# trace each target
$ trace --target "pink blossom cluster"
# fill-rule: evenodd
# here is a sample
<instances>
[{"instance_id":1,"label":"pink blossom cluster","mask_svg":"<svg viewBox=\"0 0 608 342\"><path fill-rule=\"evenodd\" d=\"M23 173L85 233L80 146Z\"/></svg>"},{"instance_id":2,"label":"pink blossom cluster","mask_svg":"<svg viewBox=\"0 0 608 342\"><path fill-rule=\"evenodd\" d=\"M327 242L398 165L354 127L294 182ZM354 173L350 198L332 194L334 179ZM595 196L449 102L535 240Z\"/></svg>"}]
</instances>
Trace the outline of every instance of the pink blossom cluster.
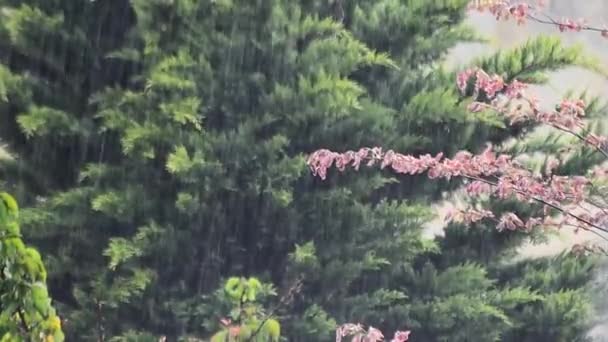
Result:
<instances>
[{"instance_id":1,"label":"pink blossom cluster","mask_svg":"<svg viewBox=\"0 0 608 342\"><path fill-rule=\"evenodd\" d=\"M496 75L488 75L485 71L478 68L474 68L470 69L467 69L457 74L457 86L462 94L466 94L470 83L472 82L474 86L474 91L472 97L477 100L480 96L482 90L488 100L496 99L497 94L502 93L510 99L518 99L524 97L524 91L528 88L528 84L515 80L510 83L506 83L502 76Z\"/></svg>"},{"instance_id":2,"label":"pink blossom cluster","mask_svg":"<svg viewBox=\"0 0 608 342\"><path fill-rule=\"evenodd\" d=\"M503 0L475 0L470 2L468 8L474 10L483 12L487 11L496 17L497 20L506 20L513 17L519 24L524 24L531 9L531 5L523 2L513 4L509 1Z\"/></svg>"},{"instance_id":3,"label":"pink blossom cluster","mask_svg":"<svg viewBox=\"0 0 608 342\"><path fill-rule=\"evenodd\" d=\"M603 37L608 38L608 28L599 28L588 26L585 20L581 19L575 20L570 18L554 19L545 13L541 16L548 19L542 19L535 14L544 6L544 1L538 0L533 4L521 1L497 0L472 0L467 8L481 12L487 12L495 16L497 20L508 20L512 18L520 25L524 24L529 20L544 24L554 25L562 32L579 32L584 30L599 32Z\"/></svg>"},{"instance_id":4,"label":"pink blossom cluster","mask_svg":"<svg viewBox=\"0 0 608 342\"><path fill-rule=\"evenodd\" d=\"M448 212L445 218L449 222L457 222L461 223L470 224L475 223L487 218L494 218L495 216L493 212L484 209L480 209L468 208L467 210L453 209Z\"/></svg>"},{"instance_id":5,"label":"pink blossom cluster","mask_svg":"<svg viewBox=\"0 0 608 342\"><path fill-rule=\"evenodd\" d=\"M585 28L586 27L586 23L583 19L575 20L568 18L561 18L563 19L559 20L557 24L560 31L561 32L566 32L570 31L579 32Z\"/></svg>"},{"instance_id":6,"label":"pink blossom cluster","mask_svg":"<svg viewBox=\"0 0 608 342\"><path fill-rule=\"evenodd\" d=\"M326 179L328 170L334 166L340 171L345 171L348 166L358 170L363 162L367 167L379 164L381 169L388 168L399 174L416 175L426 173L430 179L442 178L448 180L454 177L462 177L468 182L464 188L470 196L494 196L502 199L513 198L523 202L537 203L543 206L543 217L533 217L524 221L513 213L504 213L497 219L491 211L480 209L458 210L449 214L448 220L469 224L485 219L496 220L498 230L513 230L520 229L528 231L538 226L573 227L577 230L598 230L608 234L608 206L599 205L586 196L590 180L582 176L567 177L554 175L553 171L561 163L555 156L549 159L543 174L534 173L524 167L507 154L497 155L490 146L478 156L463 150L451 158L445 158L442 153L432 156L428 154L417 156L401 154L391 150L385 152L379 147L367 148L339 153L324 149L318 150L309 156L308 165L315 176ZM479 69L468 69L458 74L456 80L459 90L466 96L472 84L474 101L468 108L475 111L487 108L501 112L513 123L530 120L549 125L576 137L585 144L592 146L607 157L606 147L608 138L589 133L584 130L585 103L581 100L564 99L555 110L541 110L535 99L524 92L529 85L518 81L506 82L500 75L490 75ZM604 167L596 167L593 171L594 176L608 178L608 170ZM551 216L550 212L559 213L563 216L558 219Z\"/></svg>"},{"instance_id":7,"label":"pink blossom cluster","mask_svg":"<svg viewBox=\"0 0 608 342\"><path fill-rule=\"evenodd\" d=\"M356 324L349 323L339 326L336 330L336 342L341 342L344 337L352 337L351 342L377 342L384 341L384 336L380 330L370 326L367 331L363 327L361 324ZM411 331L397 331L389 342L407 342Z\"/></svg>"},{"instance_id":8,"label":"pink blossom cluster","mask_svg":"<svg viewBox=\"0 0 608 342\"><path fill-rule=\"evenodd\" d=\"M538 175L523 167L506 154L497 155L489 145L483 153L474 155L466 151L459 152L452 158L444 158L442 154L432 156L428 154L420 156L406 155L390 150L383 152L381 148L363 148L357 151L348 151L344 153L333 152L325 149L319 150L310 155L308 164L313 174L326 180L328 169L335 165L338 170L343 171L349 166L358 169L362 162L371 167L378 163L381 169L388 168L397 173L412 175L426 173L430 179L442 178L448 180L454 177L463 177L470 181L464 188L470 196L494 196L502 199L515 198L520 201L542 204L548 213L552 208L563 213L572 212L584 202L586 187L589 183L588 179L582 176L568 177L550 175L552 168L547 168L547 175ZM601 212L592 217L583 213L579 214L565 215L563 219L557 220L547 215L543 219L532 218L524 222L513 213L504 213L497 221L497 229L517 230L516 229L530 230L537 226L560 226L567 225L589 230L595 227L593 223L604 217L608 217L608 212ZM451 213L446 219L470 224L486 218L495 219L491 211L469 209L465 211Z\"/></svg>"},{"instance_id":9,"label":"pink blossom cluster","mask_svg":"<svg viewBox=\"0 0 608 342\"><path fill-rule=\"evenodd\" d=\"M585 127L584 120L586 104L580 99L564 99L559 105L557 110L542 110L539 106L536 98L525 93L528 85L517 80L508 83L499 75L489 75L481 69L468 69L458 73L456 81L457 86L463 95L466 95L470 84L474 84L474 90L472 96L474 100L467 108L471 111L476 112L486 109L491 109L502 113L510 120L510 124L531 120L551 126L575 136L584 142L603 152L608 157L604 149L608 142L608 138L599 136L587 132L583 133ZM489 103L479 101L482 90Z\"/></svg>"}]
</instances>

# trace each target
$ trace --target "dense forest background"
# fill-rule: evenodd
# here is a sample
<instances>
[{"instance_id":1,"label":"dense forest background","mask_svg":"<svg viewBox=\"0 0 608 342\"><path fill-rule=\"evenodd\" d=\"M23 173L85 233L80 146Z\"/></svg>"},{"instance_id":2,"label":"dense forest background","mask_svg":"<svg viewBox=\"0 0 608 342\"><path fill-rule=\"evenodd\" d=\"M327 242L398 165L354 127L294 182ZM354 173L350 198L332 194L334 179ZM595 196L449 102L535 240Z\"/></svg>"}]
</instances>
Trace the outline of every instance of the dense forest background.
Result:
<instances>
[{"instance_id":1,"label":"dense forest background","mask_svg":"<svg viewBox=\"0 0 608 342\"><path fill-rule=\"evenodd\" d=\"M564 148L549 134L528 127L506 128L501 117L491 112L470 113L454 85L456 71L474 64L487 70L541 85L547 84L550 73L576 66L601 75L602 68L589 49L564 44L558 37L538 36L470 60L447 60L452 49L462 43L483 41L485 33L466 22L466 0L172 0L0 0L0 139L5 146L0 161L2 188L16 196L21 206L20 223L25 240L39 248L48 270L48 283L68 341L157 341L164 335L171 341L208 337L221 328L220 319L230 314L230 301L221 290L228 276L256 277L266 284L262 303L281 325L283 338L289 341L332 341L336 325L345 322L365 322L389 331L408 328L416 341L586 341L598 317L593 297L603 290L594 280L601 263L596 257L562 253L533 259L517 257L521 246L547 241L547 232L497 232L494 225L484 222L468 227L452 224L439 236L429 236L427 228L438 216L434 206L462 184L457 180L443 183L364 170L323 181L312 178L304 162L307 154L321 147L343 150L359 146L380 146L414 154L482 150L488 141L506 149L531 153ZM583 149L558 171L566 175L599 162ZM577 94L588 99L587 115L603 130L604 102L590 94ZM525 205L487 202L496 212L512 210L533 215Z\"/></svg>"}]
</instances>

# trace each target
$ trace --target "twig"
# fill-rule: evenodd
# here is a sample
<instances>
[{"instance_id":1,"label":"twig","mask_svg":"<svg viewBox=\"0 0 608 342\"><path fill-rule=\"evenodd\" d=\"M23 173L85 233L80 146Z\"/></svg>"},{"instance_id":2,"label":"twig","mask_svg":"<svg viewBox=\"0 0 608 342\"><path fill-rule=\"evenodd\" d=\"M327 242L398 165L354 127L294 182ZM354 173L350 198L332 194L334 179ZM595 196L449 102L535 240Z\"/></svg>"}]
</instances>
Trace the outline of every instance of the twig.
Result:
<instances>
[{"instance_id":1,"label":"twig","mask_svg":"<svg viewBox=\"0 0 608 342\"><path fill-rule=\"evenodd\" d=\"M593 223L577 215L566 210L557 205L548 202L542 199L529 194L522 190L514 189L514 191L523 195L530 199L552 208L583 223L584 223L591 227L601 231L608 234L608 229L604 228ZM481 178L473 176L464 175L461 177L467 178L473 180L480 181L492 186L497 187L498 185L497 183Z\"/></svg>"},{"instance_id":2,"label":"twig","mask_svg":"<svg viewBox=\"0 0 608 342\"><path fill-rule=\"evenodd\" d=\"M98 337L98 342L104 342L105 340L105 334L104 319L102 311L103 309L103 304L96 299L95 298L95 303L97 308L96 312L98 317L97 327Z\"/></svg>"},{"instance_id":3,"label":"twig","mask_svg":"<svg viewBox=\"0 0 608 342\"><path fill-rule=\"evenodd\" d=\"M302 282L302 278L298 278L295 282L293 286L290 287L287 294L282 297L277 305L274 306L267 315L251 336L247 340L247 342L251 342L260 331L265 324L273 315L279 308L287 304L292 300L294 295L301 290Z\"/></svg>"},{"instance_id":4,"label":"twig","mask_svg":"<svg viewBox=\"0 0 608 342\"><path fill-rule=\"evenodd\" d=\"M603 149L599 146L589 143L585 137L569 129L553 124L549 124L549 126L553 127L559 130L572 135L580 140L587 145L589 145L604 156L604 157L608 158L608 152Z\"/></svg>"},{"instance_id":5,"label":"twig","mask_svg":"<svg viewBox=\"0 0 608 342\"><path fill-rule=\"evenodd\" d=\"M527 14L527 18L538 23L551 25L556 26L564 26L565 24L559 22L554 19L546 14L542 14L547 18L549 18L547 20L536 17L531 14ZM586 25L580 25L579 28L583 31L591 31L603 33L606 32L606 29L603 29Z\"/></svg>"},{"instance_id":6,"label":"twig","mask_svg":"<svg viewBox=\"0 0 608 342\"><path fill-rule=\"evenodd\" d=\"M29 326L28 326L24 316L21 308L18 308L17 311L22 327L26 333L27 334L29 334L30 331Z\"/></svg>"}]
</instances>

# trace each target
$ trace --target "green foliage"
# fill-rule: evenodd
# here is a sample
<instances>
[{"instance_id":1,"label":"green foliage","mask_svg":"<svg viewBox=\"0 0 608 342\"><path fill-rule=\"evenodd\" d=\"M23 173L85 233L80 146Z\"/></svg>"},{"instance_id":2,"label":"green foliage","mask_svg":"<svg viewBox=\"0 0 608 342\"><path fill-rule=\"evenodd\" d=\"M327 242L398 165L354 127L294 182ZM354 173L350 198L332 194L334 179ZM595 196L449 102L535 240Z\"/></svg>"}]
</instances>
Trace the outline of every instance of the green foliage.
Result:
<instances>
[{"instance_id":1,"label":"green foliage","mask_svg":"<svg viewBox=\"0 0 608 342\"><path fill-rule=\"evenodd\" d=\"M260 306L257 302L259 291L264 290L264 286L258 279L253 277L248 279L233 277L227 280L224 289L225 292L232 305L229 322L226 322L224 328L213 335L210 340L214 342L243 341L266 342L278 342L281 334L281 327L278 321L266 315ZM266 294L274 294L272 288L266 287Z\"/></svg>"},{"instance_id":2,"label":"green foliage","mask_svg":"<svg viewBox=\"0 0 608 342\"><path fill-rule=\"evenodd\" d=\"M4 178L25 206L21 216L26 236L44 253L49 270L49 288L69 323L65 328L69 341L157 341L161 335L172 341L217 333L216 340L226 339L229 330L218 326L218 318L229 314L244 336L261 327L259 338L272 339L278 335L276 321L265 321L260 298L269 288L241 278L229 279L232 298L220 284L233 274L259 277L283 289L295 278L305 279L300 293L289 306L279 308L280 335L291 341L329 341L337 322L360 320L386 330L413 328L418 340L516 340L524 330L542 331L542 324L521 312L542 312L556 291L543 292L541 278L558 284L571 280L557 268L544 275L546 264L534 277L502 267L502 262L525 238L496 232L490 224L469 230L450 228L444 238L432 239L423 234L434 213L427 203L460 185L363 171L356 176L331 177L323 184L310 177L305 165L306 155L317 148L346 149L368 144L416 154L480 149L488 139L499 145L515 133L504 129L500 118L491 113L470 114L454 87L453 72L438 67L448 50L461 41L479 40L474 32L462 24L468 0L247 1L141 0L87 1L0 0L0 137L16 161L0 164ZM589 65L579 49L564 47L555 39L545 38L478 60L489 71L505 74L528 72L527 79L542 82L546 72L572 64ZM580 313L559 338L582 335L583 310L556 299L562 314ZM582 280L569 289L575 291L584 285Z\"/></svg>"},{"instance_id":3,"label":"green foliage","mask_svg":"<svg viewBox=\"0 0 608 342\"><path fill-rule=\"evenodd\" d=\"M64 112L48 108L43 108L31 107L29 113L21 115L16 119L25 134L29 137L36 135L41 135L54 134L61 136L71 134L78 130L77 123L73 122L71 118Z\"/></svg>"},{"instance_id":4,"label":"green foliage","mask_svg":"<svg viewBox=\"0 0 608 342\"><path fill-rule=\"evenodd\" d=\"M337 327L337 323L324 309L314 303L313 305L306 309L299 319L293 323L295 330L300 332L302 339L307 340L320 340L327 339L327 336L331 336L335 331Z\"/></svg>"},{"instance_id":5,"label":"green foliage","mask_svg":"<svg viewBox=\"0 0 608 342\"><path fill-rule=\"evenodd\" d=\"M600 71L598 67L599 63L583 53L580 45L568 47L563 45L559 37L545 36L541 36L528 41L522 46L511 51L500 51L492 56L479 59L471 63L491 74L502 74L507 76L507 80L517 79L524 82L539 83L544 83L546 80L546 71L555 70L567 66L576 65Z\"/></svg>"},{"instance_id":6,"label":"green foliage","mask_svg":"<svg viewBox=\"0 0 608 342\"><path fill-rule=\"evenodd\" d=\"M482 266L468 263L451 267L439 273L432 264L426 264L420 272L415 272L410 275L412 285L407 287L415 291L410 294L412 303L408 305L402 305L412 320L412 326L417 333L418 338L445 341L467 341L473 336L477 336L478 340L487 341L504 340L504 336L514 327L513 320L517 315L515 310L520 307L524 307L537 302L541 298L529 289L521 287L497 287L496 282L489 277Z\"/></svg>"},{"instance_id":7,"label":"green foliage","mask_svg":"<svg viewBox=\"0 0 608 342\"><path fill-rule=\"evenodd\" d=\"M47 275L40 254L34 248L26 247L22 240L18 222L18 216L19 210L15 199L3 191L0 196L0 340L8 342L30 341L59 342L63 341L64 337L61 327L61 321L51 303L46 284Z\"/></svg>"},{"instance_id":8,"label":"green foliage","mask_svg":"<svg viewBox=\"0 0 608 342\"><path fill-rule=\"evenodd\" d=\"M305 267L313 269L317 269L319 267L319 263L317 255L316 248L313 241L310 241L302 245L296 244L294 252L289 255L290 260L293 264L301 267Z\"/></svg>"}]
</instances>

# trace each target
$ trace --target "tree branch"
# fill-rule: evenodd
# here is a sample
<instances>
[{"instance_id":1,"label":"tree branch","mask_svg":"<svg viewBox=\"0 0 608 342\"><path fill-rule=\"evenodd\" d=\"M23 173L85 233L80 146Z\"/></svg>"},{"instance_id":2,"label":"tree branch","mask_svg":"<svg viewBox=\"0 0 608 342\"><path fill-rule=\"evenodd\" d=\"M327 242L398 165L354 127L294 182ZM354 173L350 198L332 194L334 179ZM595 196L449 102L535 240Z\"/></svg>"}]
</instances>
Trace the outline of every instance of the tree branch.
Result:
<instances>
[{"instance_id":1,"label":"tree branch","mask_svg":"<svg viewBox=\"0 0 608 342\"><path fill-rule=\"evenodd\" d=\"M604 228L593 223L579 216L564 209L557 205L548 202L542 199L529 194L522 190L514 189L514 191L523 195L530 199L542 204L550 207L587 225L608 234L608 229ZM473 180L480 181L492 186L496 187L499 185L496 183L482 178L465 175L461 176Z\"/></svg>"},{"instance_id":2,"label":"tree branch","mask_svg":"<svg viewBox=\"0 0 608 342\"><path fill-rule=\"evenodd\" d=\"M30 330L28 325L27 324L25 317L24 317L22 309L20 307L17 309L17 313L19 317L19 318L22 328L25 332L25 333L29 335Z\"/></svg>"},{"instance_id":3,"label":"tree branch","mask_svg":"<svg viewBox=\"0 0 608 342\"><path fill-rule=\"evenodd\" d=\"M535 16L531 14L528 14L527 17L528 19L538 23L550 25L557 26L559 27L564 25L564 24L557 21L548 15L543 13L543 15L548 19L542 19ZM599 32L603 34L607 31L607 29L603 29L586 25L580 25L579 29L582 31L590 31Z\"/></svg>"}]
</instances>

